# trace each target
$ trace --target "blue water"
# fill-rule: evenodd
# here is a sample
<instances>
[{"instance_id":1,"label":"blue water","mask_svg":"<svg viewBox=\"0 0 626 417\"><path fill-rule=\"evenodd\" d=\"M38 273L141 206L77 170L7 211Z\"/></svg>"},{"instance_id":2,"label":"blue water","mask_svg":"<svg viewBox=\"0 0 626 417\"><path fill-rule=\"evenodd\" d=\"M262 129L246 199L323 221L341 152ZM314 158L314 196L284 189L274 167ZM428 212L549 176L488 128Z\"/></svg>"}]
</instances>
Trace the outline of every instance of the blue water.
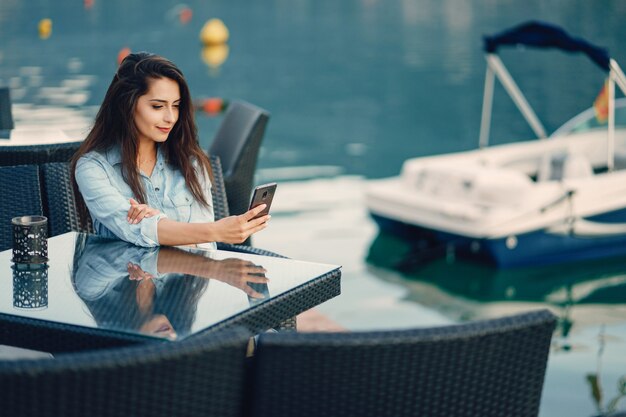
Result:
<instances>
[{"instance_id":1,"label":"blue water","mask_svg":"<svg viewBox=\"0 0 626 417\"><path fill-rule=\"evenodd\" d=\"M307 0L240 2L190 0L185 3L193 12L193 19L184 26L175 17L177 1L95 0L91 10L78 1L47 1L1 0L0 5L0 85L11 86L17 125L52 124L80 137L94 113L115 70L117 54L123 47L160 53L176 62L187 76L194 97L243 98L272 112L259 163L260 179L309 179L280 185L273 225L257 241L294 257L344 264L344 295L320 309L348 329L429 325L493 316L546 305L562 317L547 375L541 416L589 416L626 406L615 400L626 392L626 296L624 292L626 269L620 260L607 264L585 264L569 269L527 270L520 276L504 276L468 265L437 260L421 269L400 273L387 260L401 255L408 249L378 233L363 209L361 189L366 179L395 175L406 157L470 149L477 145L485 65L480 37L533 18L560 24L572 33L608 48L617 61L626 66L626 1L554 0L509 1L505 0ZM549 131L591 105L603 82L603 74L583 57L530 50L505 50L501 57ZM491 142L500 143L533 137L531 131L500 87L496 88ZM220 17L230 30L228 56L220 67L208 67L197 35L206 19ZM221 119L197 114L202 146L207 147ZM49 39L39 39L37 25L42 18L50 18L54 25Z\"/></svg>"}]
</instances>

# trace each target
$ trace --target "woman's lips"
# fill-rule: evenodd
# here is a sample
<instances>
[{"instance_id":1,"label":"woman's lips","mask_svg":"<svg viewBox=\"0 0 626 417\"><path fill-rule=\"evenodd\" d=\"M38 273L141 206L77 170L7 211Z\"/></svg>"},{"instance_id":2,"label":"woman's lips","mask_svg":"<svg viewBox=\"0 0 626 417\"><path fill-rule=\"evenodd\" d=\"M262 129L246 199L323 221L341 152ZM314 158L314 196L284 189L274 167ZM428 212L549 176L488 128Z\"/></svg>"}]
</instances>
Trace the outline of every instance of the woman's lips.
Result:
<instances>
[{"instance_id":1,"label":"woman's lips","mask_svg":"<svg viewBox=\"0 0 626 417\"><path fill-rule=\"evenodd\" d=\"M171 129L172 128L165 128L157 127L157 129L164 133L169 133Z\"/></svg>"},{"instance_id":2,"label":"woman's lips","mask_svg":"<svg viewBox=\"0 0 626 417\"><path fill-rule=\"evenodd\" d=\"M163 324L155 331L159 333L162 332L173 330L171 326L167 324Z\"/></svg>"}]
</instances>

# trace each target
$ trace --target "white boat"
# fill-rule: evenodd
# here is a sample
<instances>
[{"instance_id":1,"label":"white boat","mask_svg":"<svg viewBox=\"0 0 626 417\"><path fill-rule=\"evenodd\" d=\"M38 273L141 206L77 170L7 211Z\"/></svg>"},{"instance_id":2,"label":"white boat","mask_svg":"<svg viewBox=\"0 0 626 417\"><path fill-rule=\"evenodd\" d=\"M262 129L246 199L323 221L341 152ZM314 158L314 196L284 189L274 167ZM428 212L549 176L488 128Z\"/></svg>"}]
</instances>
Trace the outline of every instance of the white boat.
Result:
<instances>
[{"instance_id":1,"label":"white boat","mask_svg":"<svg viewBox=\"0 0 626 417\"><path fill-rule=\"evenodd\" d=\"M366 190L366 205L382 231L398 234L418 241L425 251L444 248L505 267L553 263L626 254L626 99L615 99L615 86L626 95L626 77L617 63L610 58L606 50L570 36L558 27L538 22L530 22L485 39L487 67L479 148L471 151L409 159L403 165L400 176L370 181ZM607 74L608 121L598 124L593 107L571 119L548 138L545 129L497 55L498 47L520 45L557 48L584 53ZM495 77L500 81L539 139L488 147L489 131Z\"/></svg>"}]
</instances>

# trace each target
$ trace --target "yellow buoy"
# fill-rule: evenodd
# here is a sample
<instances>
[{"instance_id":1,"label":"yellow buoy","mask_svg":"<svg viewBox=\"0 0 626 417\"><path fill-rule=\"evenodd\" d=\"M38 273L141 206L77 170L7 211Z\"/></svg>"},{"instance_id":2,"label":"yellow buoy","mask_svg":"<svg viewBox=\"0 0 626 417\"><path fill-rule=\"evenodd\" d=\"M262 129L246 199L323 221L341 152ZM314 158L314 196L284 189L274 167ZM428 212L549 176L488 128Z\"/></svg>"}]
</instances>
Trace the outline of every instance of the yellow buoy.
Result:
<instances>
[{"instance_id":1,"label":"yellow buoy","mask_svg":"<svg viewBox=\"0 0 626 417\"><path fill-rule=\"evenodd\" d=\"M229 38L229 32L226 26L220 19L214 18L207 21L203 27L200 32L200 39L203 44L208 45L222 44L227 42Z\"/></svg>"},{"instance_id":2,"label":"yellow buoy","mask_svg":"<svg viewBox=\"0 0 626 417\"><path fill-rule=\"evenodd\" d=\"M229 46L226 44L215 44L213 45L207 45L203 46L201 53L201 57L203 61L210 68L218 68L225 62L228 57L229 53Z\"/></svg>"},{"instance_id":3,"label":"yellow buoy","mask_svg":"<svg viewBox=\"0 0 626 417\"><path fill-rule=\"evenodd\" d=\"M38 27L39 37L44 40L49 38L51 36L52 30L52 20L48 18L45 18L40 20Z\"/></svg>"}]
</instances>

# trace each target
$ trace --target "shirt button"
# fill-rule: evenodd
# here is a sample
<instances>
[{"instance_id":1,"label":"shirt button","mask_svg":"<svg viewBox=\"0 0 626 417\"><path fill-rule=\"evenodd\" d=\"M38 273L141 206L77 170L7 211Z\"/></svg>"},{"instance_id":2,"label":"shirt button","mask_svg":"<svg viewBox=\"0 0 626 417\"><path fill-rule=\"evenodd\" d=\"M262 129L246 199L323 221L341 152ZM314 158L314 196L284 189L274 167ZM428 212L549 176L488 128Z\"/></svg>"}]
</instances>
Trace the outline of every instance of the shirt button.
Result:
<instances>
[{"instance_id":1,"label":"shirt button","mask_svg":"<svg viewBox=\"0 0 626 417\"><path fill-rule=\"evenodd\" d=\"M157 187L156 186L155 191L159 192L157 191L160 191L159 187Z\"/></svg>"}]
</instances>

